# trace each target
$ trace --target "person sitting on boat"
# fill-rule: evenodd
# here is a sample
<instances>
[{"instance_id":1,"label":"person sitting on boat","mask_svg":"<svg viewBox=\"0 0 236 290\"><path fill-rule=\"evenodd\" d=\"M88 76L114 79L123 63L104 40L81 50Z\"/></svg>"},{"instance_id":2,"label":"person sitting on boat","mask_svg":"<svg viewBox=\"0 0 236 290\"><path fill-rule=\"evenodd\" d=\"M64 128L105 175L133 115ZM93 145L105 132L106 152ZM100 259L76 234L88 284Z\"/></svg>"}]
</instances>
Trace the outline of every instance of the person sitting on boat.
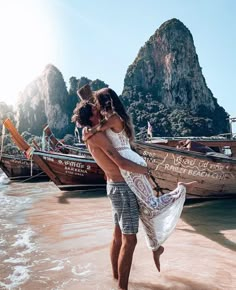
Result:
<instances>
[{"instance_id":1,"label":"person sitting on boat","mask_svg":"<svg viewBox=\"0 0 236 290\"><path fill-rule=\"evenodd\" d=\"M201 152L204 153L215 152L214 150L207 146L202 144L203 143L198 142L188 139L184 140L180 140L177 145L176 148L179 149L191 151Z\"/></svg>"},{"instance_id":2,"label":"person sitting on boat","mask_svg":"<svg viewBox=\"0 0 236 290\"><path fill-rule=\"evenodd\" d=\"M121 174L128 185L137 197L140 208L140 218L144 226L148 245L153 250L154 258L158 270L160 270L159 259L159 255L164 249L161 245L169 236L171 234L175 227L182 210L186 195L186 190L185 186L193 186L194 183L187 184L179 183L178 187L173 191L169 193L157 198L147 177L145 174L139 174L122 169L120 169ZM129 117L125 110L123 105L114 91L109 88L105 88L94 93L96 105L100 112L105 118L96 126L84 131L84 138L89 142L92 134L99 132L104 131L111 142L114 148L116 148L120 155L125 158L133 161L143 166L147 166L145 160L130 148L130 141L133 140L133 128ZM83 108L93 106L90 102L86 102L78 105L74 112L76 114L83 118ZM82 120L83 124L81 124L81 117L79 124L83 126L88 126L84 120ZM158 259L155 259L155 254L158 253Z\"/></svg>"}]
</instances>

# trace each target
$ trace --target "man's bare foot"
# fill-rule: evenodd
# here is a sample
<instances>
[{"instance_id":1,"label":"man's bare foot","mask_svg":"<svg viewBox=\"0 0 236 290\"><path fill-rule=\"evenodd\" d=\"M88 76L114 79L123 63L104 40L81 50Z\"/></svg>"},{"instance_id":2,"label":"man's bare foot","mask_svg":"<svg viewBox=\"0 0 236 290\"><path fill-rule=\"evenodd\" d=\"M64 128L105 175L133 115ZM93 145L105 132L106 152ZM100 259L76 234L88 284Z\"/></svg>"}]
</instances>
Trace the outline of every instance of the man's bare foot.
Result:
<instances>
[{"instance_id":1,"label":"man's bare foot","mask_svg":"<svg viewBox=\"0 0 236 290\"><path fill-rule=\"evenodd\" d=\"M195 185L199 182L195 181L191 181L193 182L184 183L186 182L178 182L178 186L181 185L185 186L187 191L191 191L194 186L195 188Z\"/></svg>"},{"instance_id":2,"label":"man's bare foot","mask_svg":"<svg viewBox=\"0 0 236 290\"><path fill-rule=\"evenodd\" d=\"M159 272L160 272L160 255L164 252L164 248L165 247L161 246L155 251L153 251L153 256L155 264Z\"/></svg>"}]
</instances>

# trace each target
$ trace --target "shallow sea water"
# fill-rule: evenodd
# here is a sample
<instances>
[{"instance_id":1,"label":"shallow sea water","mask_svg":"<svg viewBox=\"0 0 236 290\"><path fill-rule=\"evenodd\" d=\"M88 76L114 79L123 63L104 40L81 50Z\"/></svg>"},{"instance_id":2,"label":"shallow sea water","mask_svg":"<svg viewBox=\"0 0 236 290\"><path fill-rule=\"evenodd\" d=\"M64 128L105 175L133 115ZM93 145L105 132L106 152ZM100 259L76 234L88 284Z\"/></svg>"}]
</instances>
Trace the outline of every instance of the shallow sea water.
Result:
<instances>
[{"instance_id":1,"label":"shallow sea water","mask_svg":"<svg viewBox=\"0 0 236 290\"><path fill-rule=\"evenodd\" d=\"M117 283L112 279L109 255L109 246L112 235L112 225L110 205L105 192L61 192L52 182L32 183L11 183L4 174L0 172L0 289L17 289L32 290L36 289L65 290L77 289L82 290L117 290ZM164 245L165 251L161 259L161 273L156 272L152 259L152 255L146 246L144 235L141 225L138 235L138 242L134 255L130 277L129 290L184 289L208 290L217 289L236 289L236 280L235 276L236 262L236 199L229 200L220 200L197 203L189 203L185 206L180 220L175 231Z\"/></svg>"}]
</instances>

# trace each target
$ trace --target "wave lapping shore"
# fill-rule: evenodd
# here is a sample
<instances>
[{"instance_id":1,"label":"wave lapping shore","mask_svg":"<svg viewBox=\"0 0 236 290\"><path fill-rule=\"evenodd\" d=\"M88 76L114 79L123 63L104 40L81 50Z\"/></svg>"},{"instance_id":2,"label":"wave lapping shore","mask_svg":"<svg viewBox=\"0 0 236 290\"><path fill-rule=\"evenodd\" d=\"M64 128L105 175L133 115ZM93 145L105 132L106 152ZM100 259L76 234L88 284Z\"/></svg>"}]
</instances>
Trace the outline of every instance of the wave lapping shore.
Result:
<instances>
[{"instance_id":1,"label":"wave lapping shore","mask_svg":"<svg viewBox=\"0 0 236 290\"><path fill-rule=\"evenodd\" d=\"M4 174L0 172L0 289L15 290L33 290L113 290L117 289L117 283L112 278L109 254L109 247L113 228L110 205L105 192L100 191L82 192L61 192L52 182L30 183L11 183ZM138 236L138 242L134 255L130 277L129 290L158 290L177 289L199 290L236 289L236 280L234 272L236 265L235 255L236 249L236 199L187 204L184 208L181 218L174 232L164 245L165 251L161 258L161 273L156 271L150 250L146 246L144 234L141 224Z\"/></svg>"}]
</instances>

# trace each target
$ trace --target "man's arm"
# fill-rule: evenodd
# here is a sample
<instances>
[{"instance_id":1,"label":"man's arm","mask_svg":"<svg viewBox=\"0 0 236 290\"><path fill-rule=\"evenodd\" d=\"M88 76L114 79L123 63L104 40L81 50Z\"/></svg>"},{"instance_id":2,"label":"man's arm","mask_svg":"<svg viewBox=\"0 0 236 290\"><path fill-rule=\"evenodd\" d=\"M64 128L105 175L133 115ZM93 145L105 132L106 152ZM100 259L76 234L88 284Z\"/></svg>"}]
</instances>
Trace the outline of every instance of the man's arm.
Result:
<instances>
[{"instance_id":1,"label":"man's arm","mask_svg":"<svg viewBox=\"0 0 236 290\"><path fill-rule=\"evenodd\" d=\"M131 161L121 156L118 151L114 148L112 144L108 138L104 133L100 132L99 132L87 141L89 146L90 142L100 148L117 166L121 169L136 173L143 174L148 174L148 168Z\"/></svg>"}]
</instances>

